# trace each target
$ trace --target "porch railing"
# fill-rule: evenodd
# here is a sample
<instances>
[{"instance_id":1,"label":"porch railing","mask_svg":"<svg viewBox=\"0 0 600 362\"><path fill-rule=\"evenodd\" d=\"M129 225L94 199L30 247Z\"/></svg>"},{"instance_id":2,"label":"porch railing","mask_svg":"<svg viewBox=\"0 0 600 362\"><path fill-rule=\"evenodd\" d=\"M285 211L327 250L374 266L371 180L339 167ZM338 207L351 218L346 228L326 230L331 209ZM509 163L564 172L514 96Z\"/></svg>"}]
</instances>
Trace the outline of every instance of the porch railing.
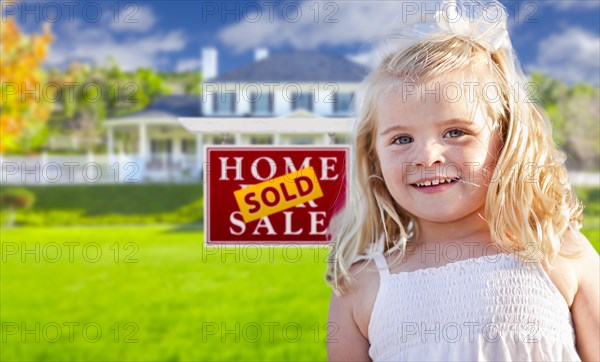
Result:
<instances>
[{"instance_id":1,"label":"porch railing","mask_svg":"<svg viewBox=\"0 0 600 362\"><path fill-rule=\"evenodd\" d=\"M188 183L200 181L201 167L198 163L195 155L182 155L156 154L143 158L136 155L118 154L113 156L88 154L87 156L77 155L43 155L37 156L20 156L0 157L0 184L9 184L38 185L63 184L95 184L126 183L130 184L156 182L165 183Z\"/></svg>"}]
</instances>

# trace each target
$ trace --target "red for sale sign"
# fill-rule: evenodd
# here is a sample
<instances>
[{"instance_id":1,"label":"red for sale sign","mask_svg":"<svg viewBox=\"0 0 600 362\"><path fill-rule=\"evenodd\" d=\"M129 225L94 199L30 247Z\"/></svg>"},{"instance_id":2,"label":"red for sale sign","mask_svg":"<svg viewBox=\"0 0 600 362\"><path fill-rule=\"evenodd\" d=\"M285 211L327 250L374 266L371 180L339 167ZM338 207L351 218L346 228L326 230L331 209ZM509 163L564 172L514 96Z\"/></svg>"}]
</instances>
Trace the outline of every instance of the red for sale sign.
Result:
<instances>
[{"instance_id":1,"label":"red for sale sign","mask_svg":"<svg viewBox=\"0 0 600 362\"><path fill-rule=\"evenodd\" d=\"M254 244L258 245L289 244L304 245L327 244L327 229L332 216L343 207L346 201L346 182L349 152L347 147L329 146L277 147L207 146L204 171L205 189L205 240L207 244Z\"/></svg>"}]
</instances>

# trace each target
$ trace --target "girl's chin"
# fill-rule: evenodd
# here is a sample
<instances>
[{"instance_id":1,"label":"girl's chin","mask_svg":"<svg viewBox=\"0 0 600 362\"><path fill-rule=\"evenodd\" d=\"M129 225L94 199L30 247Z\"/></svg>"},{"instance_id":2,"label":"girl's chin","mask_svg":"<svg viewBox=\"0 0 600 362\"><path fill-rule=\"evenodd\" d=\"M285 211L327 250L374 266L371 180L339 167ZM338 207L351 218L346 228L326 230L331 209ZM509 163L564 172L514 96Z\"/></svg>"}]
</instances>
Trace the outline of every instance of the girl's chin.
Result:
<instances>
[{"instance_id":1,"label":"girl's chin","mask_svg":"<svg viewBox=\"0 0 600 362\"><path fill-rule=\"evenodd\" d=\"M460 212L457 210L445 210L439 207L431 210L414 210L411 214L418 222L445 223L449 223L457 221L465 218L471 214Z\"/></svg>"}]
</instances>

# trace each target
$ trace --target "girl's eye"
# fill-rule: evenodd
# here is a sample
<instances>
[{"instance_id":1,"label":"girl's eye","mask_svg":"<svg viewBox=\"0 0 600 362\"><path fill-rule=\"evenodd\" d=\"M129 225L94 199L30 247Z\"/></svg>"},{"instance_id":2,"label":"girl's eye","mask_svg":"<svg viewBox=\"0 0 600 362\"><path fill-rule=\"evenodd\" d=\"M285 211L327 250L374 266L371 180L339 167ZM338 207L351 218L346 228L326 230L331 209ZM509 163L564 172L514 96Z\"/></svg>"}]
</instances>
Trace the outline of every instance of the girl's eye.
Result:
<instances>
[{"instance_id":1,"label":"girl's eye","mask_svg":"<svg viewBox=\"0 0 600 362\"><path fill-rule=\"evenodd\" d=\"M456 138L461 136L465 134L462 130L458 129L452 129L446 133L447 136L451 138Z\"/></svg>"},{"instance_id":2,"label":"girl's eye","mask_svg":"<svg viewBox=\"0 0 600 362\"><path fill-rule=\"evenodd\" d=\"M400 136L395 138L394 137L393 143L396 144L408 144L412 142L413 141L412 137L408 136Z\"/></svg>"}]
</instances>

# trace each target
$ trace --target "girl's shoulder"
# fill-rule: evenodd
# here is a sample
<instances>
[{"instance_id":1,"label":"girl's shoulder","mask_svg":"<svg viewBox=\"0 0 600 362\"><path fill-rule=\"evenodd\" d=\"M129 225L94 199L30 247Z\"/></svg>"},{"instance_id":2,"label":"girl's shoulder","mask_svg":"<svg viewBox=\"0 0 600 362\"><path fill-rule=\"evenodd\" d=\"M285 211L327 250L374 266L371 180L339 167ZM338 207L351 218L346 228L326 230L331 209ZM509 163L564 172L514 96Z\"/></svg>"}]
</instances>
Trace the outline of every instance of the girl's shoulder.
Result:
<instances>
[{"instance_id":1,"label":"girl's shoulder","mask_svg":"<svg viewBox=\"0 0 600 362\"><path fill-rule=\"evenodd\" d=\"M556 287L563 296L570 309L572 306L582 280L593 270L598 268L598 254L584 235L577 231L570 230L564 235L560 252L550 268L545 270Z\"/></svg>"},{"instance_id":2,"label":"girl's shoulder","mask_svg":"<svg viewBox=\"0 0 600 362\"><path fill-rule=\"evenodd\" d=\"M353 314L354 320L364 337L368 339L368 329L371 313L373 309L379 288L380 284L380 276L375 262L372 258L355 262L349 269L352 281L351 287L348 292L348 297L351 301L353 308Z\"/></svg>"}]
</instances>

